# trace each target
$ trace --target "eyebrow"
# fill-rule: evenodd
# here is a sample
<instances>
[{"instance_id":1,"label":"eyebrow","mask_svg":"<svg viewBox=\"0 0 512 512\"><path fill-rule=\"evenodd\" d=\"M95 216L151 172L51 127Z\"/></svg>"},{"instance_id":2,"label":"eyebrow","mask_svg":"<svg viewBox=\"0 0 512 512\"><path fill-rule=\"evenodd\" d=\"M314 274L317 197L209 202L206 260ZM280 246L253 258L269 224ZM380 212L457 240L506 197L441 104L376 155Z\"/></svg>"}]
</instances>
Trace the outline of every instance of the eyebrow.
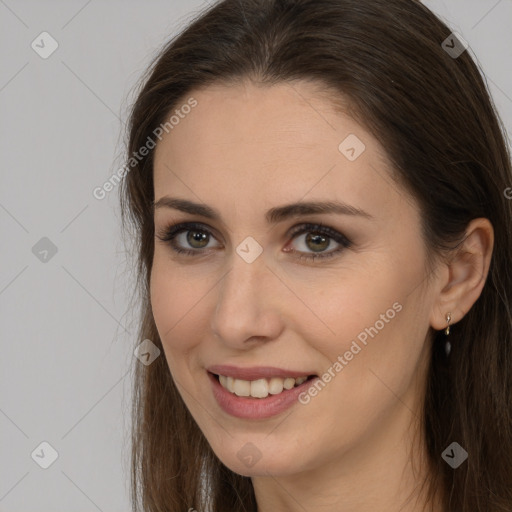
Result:
<instances>
[{"instance_id":1,"label":"eyebrow","mask_svg":"<svg viewBox=\"0 0 512 512\"><path fill-rule=\"evenodd\" d=\"M339 201L329 201L325 202L299 202L272 208L268 210L265 216L267 223L274 224L293 217L314 214L340 214L354 216L360 216L369 219L373 219L374 217L362 209L353 206ZM187 200L165 196L153 203L154 210L161 208L166 208L175 209L186 213L198 215L213 220L220 221L221 217L218 211L211 207L205 204L197 203Z\"/></svg>"}]
</instances>

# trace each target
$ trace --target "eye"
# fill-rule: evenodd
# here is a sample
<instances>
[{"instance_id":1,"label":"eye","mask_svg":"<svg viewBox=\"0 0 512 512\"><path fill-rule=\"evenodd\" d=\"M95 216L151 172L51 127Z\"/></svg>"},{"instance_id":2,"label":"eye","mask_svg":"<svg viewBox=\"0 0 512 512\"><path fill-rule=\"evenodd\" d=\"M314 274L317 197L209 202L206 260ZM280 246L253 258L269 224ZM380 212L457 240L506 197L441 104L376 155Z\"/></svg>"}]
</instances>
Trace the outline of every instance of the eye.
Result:
<instances>
[{"instance_id":1,"label":"eye","mask_svg":"<svg viewBox=\"0 0 512 512\"><path fill-rule=\"evenodd\" d=\"M298 250L293 249L291 252L298 252L300 260L309 260L324 259L335 256L340 253L345 249L350 248L352 244L350 240L337 231L327 226L320 224L304 224L293 229L290 235L302 242L298 244L300 246ZM337 246L334 250L325 252L326 249L333 245L332 242L336 242ZM307 253L307 250L312 250L312 253ZM286 249L287 253L290 250ZM304 237L301 235L307 235Z\"/></svg>"},{"instance_id":2,"label":"eye","mask_svg":"<svg viewBox=\"0 0 512 512\"><path fill-rule=\"evenodd\" d=\"M334 256L352 245L351 241L342 234L330 227L319 224L304 224L294 228L287 236L300 240L299 235L306 235L300 244L303 248L297 249L285 249L285 252L298 253L298 258L302 260L312 260L329 258ZM177 253L192 256L197 256L206 251L210 242L215 239L210 229L200 223L179 223L181 224L167 226L155 236L162 241L170 245L173 251ZM335 249L327 252L324 251L331 246L333 242L338 245ZM310 249L313 253L307 253Z\"/></svg>"},{"instance_id":3,"label":"eye","mask_svg":"<svg viewBox=\"0 0 512 512\"><path fill-rule=\"evenodd\" d=\"M169 244L173 250L177 253L189 255L196 255L203 249L208 248L208 244L213 237L211 231L201 224L195 223L180 223L180 224L168 226L156 235L161 241ZM184 248L186 243L192 250Z\"/></svg>"}]
</instances>

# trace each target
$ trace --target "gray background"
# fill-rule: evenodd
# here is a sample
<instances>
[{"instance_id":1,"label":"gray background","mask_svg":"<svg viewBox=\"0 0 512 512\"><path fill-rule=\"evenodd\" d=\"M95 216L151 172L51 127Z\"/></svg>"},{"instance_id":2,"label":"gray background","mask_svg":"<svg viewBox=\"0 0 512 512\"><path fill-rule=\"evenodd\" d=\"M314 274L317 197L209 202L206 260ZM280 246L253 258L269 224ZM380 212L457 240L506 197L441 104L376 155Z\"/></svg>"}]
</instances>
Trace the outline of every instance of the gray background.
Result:
<instances>
[{"instance_id":1,"label":"gray background","mask_svg":"<svg viewBox=\"0 0 512 512\"><path fill-rule=\"evenodd\" d=\"M133 86L160 45L188 23L205 2L200 0L102 1L32 1L0 0L1 67L0 76L1 169L0 204L1 249L0 254L0 392L0 512L128 511L130 366L141 363L133 356L136 330L134 320L127 312L132 277L121 239L116 189L99 201L91 193L122 166L122 137ZM425 2L467 40L485 72L499 112L510 134L512 123L512 0L432 0ZM47 60L40 57L30 45L45 30L58 42L58 48ZM35 449L40 461L50 456L50 450L38 446L46 440L59 454L49 469L42 469L31 456ZM56 254L35 253L45 248L44 236L57 248Z\"/></svg>"}]
</instances>

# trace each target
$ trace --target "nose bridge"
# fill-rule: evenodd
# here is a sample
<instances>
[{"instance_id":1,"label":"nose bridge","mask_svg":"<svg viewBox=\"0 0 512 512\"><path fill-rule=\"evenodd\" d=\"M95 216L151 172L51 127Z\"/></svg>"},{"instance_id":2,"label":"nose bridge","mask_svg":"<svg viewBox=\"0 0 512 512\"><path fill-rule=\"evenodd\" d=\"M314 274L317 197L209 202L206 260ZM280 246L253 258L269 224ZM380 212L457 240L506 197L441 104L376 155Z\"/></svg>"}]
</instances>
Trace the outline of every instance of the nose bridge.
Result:
<instances>
[{"instance_id":1,"label":"nose bridge","mask_svg":"<svg viewBox=\"0 0 512 512\"><path fill-rule=\"evenodd\" d=\"M271 337L275 335L279 320L279 314L273 309L269 286L269 271L266 267L262 253L252 262L234 252L231 267L219 284L218 300L212 320L212 330L225 341L232 343L240 343L251 337ZM245 245L241 244L242 250Z\"/></svg>"},{"instance_id":2,"label":"nose bridge","mask_svg":"<svg viewBox=\"0 0 512 512\"><path fill-rule=\"evenodd\" d=\"M216 315L228 315L238 313L238 317L258 314L261 289L265 279L263 275L265 270L264 260L261 256L251 263L247 263L244 259L237 254L233 254L232 264L230 269L221 281L220 290L216 311ZM243 305L243 312L240 305Z\"/></svg>"}]
</instances>

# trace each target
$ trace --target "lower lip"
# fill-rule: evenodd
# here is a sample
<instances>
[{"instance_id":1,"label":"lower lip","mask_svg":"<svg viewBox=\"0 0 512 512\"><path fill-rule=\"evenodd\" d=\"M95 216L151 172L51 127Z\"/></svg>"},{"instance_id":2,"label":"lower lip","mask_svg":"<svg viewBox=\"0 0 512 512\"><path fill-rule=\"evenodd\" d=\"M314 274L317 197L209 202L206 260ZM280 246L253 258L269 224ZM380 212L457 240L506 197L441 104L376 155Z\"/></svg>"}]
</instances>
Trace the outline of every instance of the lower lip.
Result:
<instances>
[{"instance_id":1,"label":"lower lip","mask_svg":"<svg viewBox=\"0 0 512 512\"><path fill-rule=\"evenodd\" d=\"M212 388L214 396L222 410L231 415L239 418L248 419L266 419L277 415L291 407L294 403L298 403L298 398L301 393L311 386L317 377L306 381L300 385L289 390L285 390L277 395L269 395L265 398L240 397L224 388L213 374L208 371L208 376L212 384Z\"/></svg>"}]
</instances>

